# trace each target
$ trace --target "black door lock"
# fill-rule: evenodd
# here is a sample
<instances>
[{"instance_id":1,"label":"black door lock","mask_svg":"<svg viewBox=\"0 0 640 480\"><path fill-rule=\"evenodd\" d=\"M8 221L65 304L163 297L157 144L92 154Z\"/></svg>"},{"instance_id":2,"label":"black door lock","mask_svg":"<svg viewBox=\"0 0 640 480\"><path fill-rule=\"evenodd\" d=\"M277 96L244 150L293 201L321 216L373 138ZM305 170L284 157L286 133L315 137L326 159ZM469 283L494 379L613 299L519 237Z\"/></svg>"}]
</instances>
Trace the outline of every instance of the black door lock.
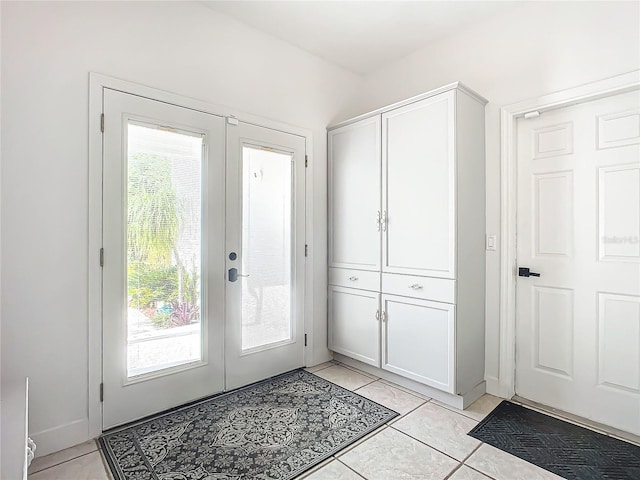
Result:
<instances>
[{"instance_id":1,"label":"black door lock","mask_svg":"<svg viewBox=\"0 0 640 480\"><path fill-rule=\"evenodd\" d=\"M540 277L540 273L533 272L532 273L528 267L519 267L518 271L518 275L521 277Z\"/></svg>"},{"instance_id":2,"label":"black door lock","mask_svg":"<svg viewBox=\"0 0 640 480\"><path fill-rule=\"evenodd\" d=\"M231 282L236 282L238 278L238 272L237 268L232 268L228 270L228 280Z\"/></svg>"}]
</instances>

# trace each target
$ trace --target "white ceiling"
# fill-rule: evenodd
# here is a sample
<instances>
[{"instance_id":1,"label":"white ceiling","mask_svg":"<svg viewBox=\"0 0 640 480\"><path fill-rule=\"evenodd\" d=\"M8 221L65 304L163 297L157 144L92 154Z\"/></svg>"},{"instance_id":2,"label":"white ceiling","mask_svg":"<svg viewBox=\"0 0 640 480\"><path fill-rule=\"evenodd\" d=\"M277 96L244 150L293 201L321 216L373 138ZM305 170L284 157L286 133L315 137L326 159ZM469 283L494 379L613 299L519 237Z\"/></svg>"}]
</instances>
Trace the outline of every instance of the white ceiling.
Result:
<instances>
[{"instance_id":1,"label":"white ceiling","mask_svg":"<svg viewBox=\"0 0 640 480\"><path fill-rule=\"evenodd\" d=\"M204 1L206 5L214 10L231 16L240 21L358 74L366 74L422 48L435 39L454 33L489 16L511 9L520 2L497 1L275 1Z\"/></svg>"}]
</instances>

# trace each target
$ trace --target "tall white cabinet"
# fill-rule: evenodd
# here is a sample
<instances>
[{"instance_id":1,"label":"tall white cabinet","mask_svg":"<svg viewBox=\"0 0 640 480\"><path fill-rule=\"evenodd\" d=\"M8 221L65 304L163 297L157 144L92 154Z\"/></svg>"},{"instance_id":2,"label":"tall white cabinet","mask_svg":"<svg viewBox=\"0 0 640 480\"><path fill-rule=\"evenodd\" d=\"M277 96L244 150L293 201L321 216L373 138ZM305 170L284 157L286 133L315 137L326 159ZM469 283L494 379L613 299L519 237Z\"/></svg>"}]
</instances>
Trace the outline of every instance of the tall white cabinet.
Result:
<instances>
[{"instance_id":1,"label":"tall white cabinet","mask_svg":"<svg viewBox=\"0 0 640 480\"><path fill-rule=\"evenodd\" d=\"M485 193L484 128L484 99L458 82L328 128L329 176L329 348L347 362L399 383L408 380L436 398L462 408L484 393Z\"/></svg>"}]
</instances>

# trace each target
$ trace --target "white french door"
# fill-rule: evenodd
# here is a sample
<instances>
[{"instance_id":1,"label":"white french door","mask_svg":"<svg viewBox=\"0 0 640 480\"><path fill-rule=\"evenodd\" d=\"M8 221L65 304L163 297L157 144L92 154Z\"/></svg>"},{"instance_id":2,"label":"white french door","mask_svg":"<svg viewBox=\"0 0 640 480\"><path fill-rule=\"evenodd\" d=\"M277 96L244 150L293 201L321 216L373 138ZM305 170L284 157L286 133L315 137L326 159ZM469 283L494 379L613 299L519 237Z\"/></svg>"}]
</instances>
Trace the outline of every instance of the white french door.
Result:
<instances>
[{"instance_id":1,"label":"white french door","mask_svg":"<svg viewBox=\"0 0 640 480\"><path fill-rule=\"evenodd\" d=\"M305 230L305 137L241 123L225 125L225 118L105 88L103 92L104 131L103 136L103 373L103 430L114 427L173 407L303 366L304 331L303 322Z\"/></svg>"},{"instance_id":2,"label":"white french door","mask_svg":"<svg viewBox=\"0 0 640 480\"><path fill-rule=\"evenodd\" d=\"M224 240L224 118L112 90L105 89L103 98L104 118L103 155L103 241L104 255L103 278L103 429L109 428L223 390Z\"/></svg>"},{"instance_id":3,"label":"white french door","mask_svg":"<svg viewBox=\"0 0 640 480\"><path fill-rule=\"evenodd\" d=\"M520 269L517 284L516 356L516 393L525 398L640 436L640 93L635 91L543 113L538 118L517 120L518 160L517 256Z\"/></svg>"},{"instance_id":4,"label":"white french door","mask_svg":"<svg viewBox=\"0 0 640 480\"><path fill-rule=\"evenodd\" d=\"M305 243L305 138L299 136L241 122L233 122L227 126L226 306L226 388L231 389L303 366L304 339L303 316Z\"/></svg>"}]
</instances>

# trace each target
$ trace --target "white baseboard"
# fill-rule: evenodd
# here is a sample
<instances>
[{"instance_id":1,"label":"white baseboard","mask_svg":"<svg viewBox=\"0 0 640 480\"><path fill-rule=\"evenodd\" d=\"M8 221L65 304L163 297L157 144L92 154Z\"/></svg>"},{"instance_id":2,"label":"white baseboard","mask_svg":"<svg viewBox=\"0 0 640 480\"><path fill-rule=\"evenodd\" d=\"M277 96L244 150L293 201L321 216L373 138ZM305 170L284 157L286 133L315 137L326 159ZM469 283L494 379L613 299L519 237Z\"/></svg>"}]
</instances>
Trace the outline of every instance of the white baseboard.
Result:
<instances>
[{"instance_id":1,"label":"white baseboard","mask_svg":"<svg viewBox=\"0 0 640 480\"><path fill-rule=\"evenodd\" d=\"M463 395L454 395L420 383L388 371L365 364L361 362L334 352L334 360L349 366L353 367L370 374L440 401L452 407L462 410L479 398L485 393L485 382L482 382L471 390Z\"/></svg>"},{"instance_id":2,"label":"white baseboard","mask_svg":"<svg viewBox=\"0 0 640 480\"><path fill-rule=\"evenodd\" d=\"M89 440L89 420L86 418L77 420L39 432L30 435L37 446L37 457L41 457L79 444Z\"/></svg>"},{"instance_id":3,"label":"white baseboard","mask_svg":"<svg viewBox=\"0 0 640 480\"><path fill-rule=\"evenodd\" d=\"M513 397L513 392L509 390L509 386L500 383L499 379L495 377L486 377L487 393L491 394L495 396L509 400Z\"/></svg>"},{"instance_id":4,"label":"white baseboard","mask_svg":"<svg viewBox=\"0 0 640 480\"><path fill-rule=\"evenodd\" d=\"M502 397L500 385L498 377L487 376L485 379L486 383L486 391L490 394L498 397Z\"/></svg>"}]
</instances>

